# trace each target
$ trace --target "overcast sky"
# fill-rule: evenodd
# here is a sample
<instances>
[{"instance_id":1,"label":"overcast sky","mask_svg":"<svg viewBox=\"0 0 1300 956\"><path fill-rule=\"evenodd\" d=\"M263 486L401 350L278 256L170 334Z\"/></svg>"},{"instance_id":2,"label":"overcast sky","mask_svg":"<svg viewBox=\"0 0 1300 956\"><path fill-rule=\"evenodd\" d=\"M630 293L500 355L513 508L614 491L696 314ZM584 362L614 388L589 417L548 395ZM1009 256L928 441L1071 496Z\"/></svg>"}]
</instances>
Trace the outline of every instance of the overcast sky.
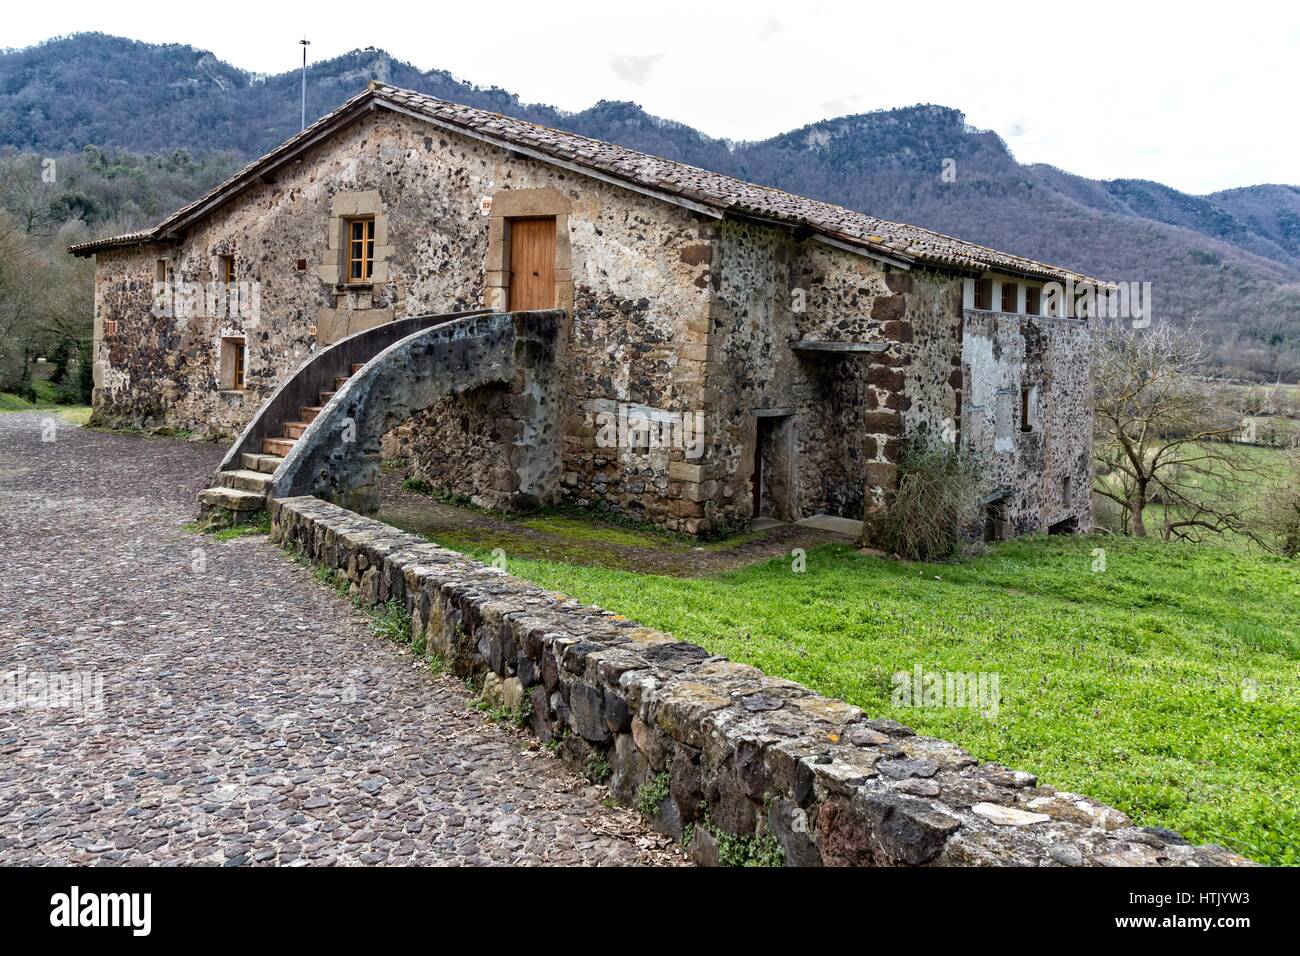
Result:
<instances>
[{"instance_id":1,"label":"overcast sky","mask_svg":"<svg viewBox=\"0 0 1300 956\"><path fill-rule=\"evenodd\" d=\"M528 100L578 111L599 99L632 99L655 114L684 122L714 136L758 140L826 117L925 102L962 109L971 125L999 132L1021 162L1047 162L1093 178L1146 177L1195 193L1264 182L1300 183L1300 5L1290 0L1168 3L1149 0L985 3L731 2L712 0L490 2L279 2L195 4L62 0L55 4L10 2L6 7L0 45L19 48L57 35L94 30L148 41L189 43L247 70L274 73L297 67L304 31L314 60L373 45L424 69L441 68L473 83L503 87Z\"/></svg>"}]
</instances>

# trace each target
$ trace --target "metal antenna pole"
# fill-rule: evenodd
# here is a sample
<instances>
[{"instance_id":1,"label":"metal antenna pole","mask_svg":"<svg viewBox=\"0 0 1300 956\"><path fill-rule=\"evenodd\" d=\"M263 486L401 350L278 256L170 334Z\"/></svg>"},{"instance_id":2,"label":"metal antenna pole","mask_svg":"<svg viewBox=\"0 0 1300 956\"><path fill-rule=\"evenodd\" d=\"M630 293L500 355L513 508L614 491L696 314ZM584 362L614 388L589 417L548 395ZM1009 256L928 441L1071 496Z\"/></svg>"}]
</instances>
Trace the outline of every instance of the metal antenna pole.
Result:
<instances>
[{"instance_id":1,"label":"metal antenna pole","mask_svg":"<svg viewBox=\"0 0 1300 956\"><path fill-rule=\"evenodd\" d=\"M301 129L305 129L305 117L306 71L307 59L307 48L311 43L305 38L299 41L302 46L303 59L302 60L302 88L301 111Z\"/></svg>"}]
</instances>

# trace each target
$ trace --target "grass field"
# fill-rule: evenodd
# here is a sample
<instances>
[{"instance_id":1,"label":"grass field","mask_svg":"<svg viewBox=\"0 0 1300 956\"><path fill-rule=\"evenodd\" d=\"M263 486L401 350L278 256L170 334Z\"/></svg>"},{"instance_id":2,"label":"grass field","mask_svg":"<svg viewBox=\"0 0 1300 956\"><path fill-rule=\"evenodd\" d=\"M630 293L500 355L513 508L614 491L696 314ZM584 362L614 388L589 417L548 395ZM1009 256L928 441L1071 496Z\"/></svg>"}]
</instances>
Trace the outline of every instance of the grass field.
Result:
<instances>
[{"instance_id":1,"label":"grass field","mask_svg":"<svg viewBox=\"0 0 1300 956\"><path fill-rule=\"evenodd\" d=\"M1264 863L1300 865L1300 563L1213 547L1105 538L1029 538L996 546L991 553L950 565L917 565L863 556L845 544L810 551L804 574L783 559L713 577L686 579L509 557L510 573L628 616L731 657L860 705L872 715L893 717L924 732L956 741L981 757L1038 773L1049 783L1093 796L1123 809L1140 824L1169 826L1197 841L1218 842ZM995 720L966 709L892 707L891 674L919 665L925 670L998 673L1002 700Z\"/></svg>"},{"instance_id":2,"label":"grass field","mask_svg":"<svg viewBox=\"0 0 1300 956\"><path fill-rule=\"evenodd\" d=\"M1244 487L1238 490L1250 496L1250 502L1258 503L1277 485L1286 480L1294 459L1291 450L1268 447L1239 445L1234 449L1251 471L1242 475ZM1122 530L1118 505L1096 494L1098 523L1112 531ZM1246 534L1230 531L1216 536L1206 535L1215 544L1243 551L1258 551L1257 547ZM1152 503L1143 510L1148 535L1159 536L1165 519L1164 505ZM1187 488L1204 487L1216 494L1222 493L1222 477L1216 473L1199 479L1193 478L1187 481ZM1258 515L1248 508L1253 528L1258 529ZM1115 484L1115 477L1097 479L1102 484ZM1185 510L1174 508L1170 512L1176 517L1186 514Z\"/></svg>"},{"instance_id":3,"label":"grass field","mask_svg":"<svg viewBox=\"0 0 1300 956\"><path fill-rule=\"evenodd\" d=\"M69 421L79 424L84 424L89 420L92 409L88 406L59 404L54 400L59 388L44 378L36 377L33 381L33 388L37 395L36 402L30 402L12 393L0 392L0 412L37 411L52 411Z\"/></svg>"}]
</instances>

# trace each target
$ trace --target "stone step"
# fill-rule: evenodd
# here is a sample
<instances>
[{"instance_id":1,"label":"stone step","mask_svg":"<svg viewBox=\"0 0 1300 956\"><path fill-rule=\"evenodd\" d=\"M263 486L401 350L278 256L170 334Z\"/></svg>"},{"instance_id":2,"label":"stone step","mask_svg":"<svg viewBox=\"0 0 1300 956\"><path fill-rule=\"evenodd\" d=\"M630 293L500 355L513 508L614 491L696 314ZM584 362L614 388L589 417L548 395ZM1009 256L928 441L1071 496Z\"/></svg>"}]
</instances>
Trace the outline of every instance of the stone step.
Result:
<instances>
[{"instance_id":1,"label":"stone step","mask_svg":"<svg viewBox=\"0 0 1300 956\"><path fill-rule=\"evenodd\" d=\"M305 406L300 409L300 419L305 422L310 422L314 420L322 410L322 406Z\"/></svg>"},{"instance_id":2,"label":"stone step","mask_svg":"<svg viewBox=\"0 0 1300 956\"><path fill-rule=\"evenodd\" d=\"M241 467L248 470L272 474L283 460L280 456L275 455L251 453L241 453L240 458Z\"/></svg>"},{"instance_id":3,"label":"stone step","mask_svg":"<svg viewBox=\"0 0 1300 956\"><path fill-rule=\"evenodd\" d=\"M321 391L319 395L321 406L323 406L328 403L331 398L337 393L333 391Z\"/></svg>"},{"instance_id":4,"label":"stone step","mask_svg":"<svg viewBox=\"0 0 1300 956\"><path fill-rule=\"evenodd\" d=\"M354 375L358 373L362 369L366 363L354 363L351 367L351 373Z\"/></svg>"},{"instance_id":5,"label":"stone step","mask_svg":"<svg viewBox=\"0 0 1300 956\"><path fill-rule=\"evenodd\" d=\"M284 423L283 428L284 437L296 440L300 437L307 428L309 424L308 422L298 421L300 422L288 422Z\"/></svg>"},{"instance_id":6,"label":"stone step","mask_svg":"<svg viewBox=\"0 0 1300 956\"><path fill-rule=\"evenodd\" d=\"M227 488L265 494L272 480L272 475L257 470L240 469L221 472L219 476L219 486Z\"/></svg>"},{"instance_id":7,"label":"stone step","mask_svg":"<svg viewBox=\"0 0 1300 956\"><path fill-rule=\"evenodd\" d=\"M205 509L220 508L233 512L246 512L264 509L266 502L265 494L224 487L213 487L202 491L199 496L200 505Z\"/></svg>"},{"instance_id":8,"label":"stone step","mask_svg":"<svg viewBox=\"0 0 1300 956\"><path fill-rule=\"evenodd\" d=\"M294 445L296 440L287 438L267 438L262 440L262 452L267 455L279 456L284 457L290 452Z\"/></svg>"},{"instance_id":9,"label":"stone step","mask_svg":"<svg viewBox=\"0 0 1300 956\"><path fill-rule=\"evenodd\" d=\"M334 380L334 384L335 390L341 389L348 380L350 376L337 376Z\"/></svg>"}]
</instances>

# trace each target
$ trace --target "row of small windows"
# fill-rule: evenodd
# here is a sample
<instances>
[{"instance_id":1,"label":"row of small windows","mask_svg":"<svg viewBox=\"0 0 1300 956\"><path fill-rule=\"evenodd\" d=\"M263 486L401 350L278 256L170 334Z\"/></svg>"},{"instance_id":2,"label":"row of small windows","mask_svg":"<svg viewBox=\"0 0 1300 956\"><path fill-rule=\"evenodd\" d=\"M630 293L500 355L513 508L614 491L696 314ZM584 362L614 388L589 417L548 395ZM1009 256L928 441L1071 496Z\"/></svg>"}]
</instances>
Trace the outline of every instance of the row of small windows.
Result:
<instances>
[{"instance_id":1,"label":"row of small windows","mask_svg":"<svg viewBox=\"0 0 1300 956\"><path fill-rule=\"evenodd\" d=\"M974 301L973 308L977 310L992 311L994 307L994 298L993 279L977 279L974 284ZM1012 314L1021 312L1018 301L1019 283L1001 281L1000 289L999 311ZM1037 315L1041 313L1041 287L1026 285L1024 314Z\"/></svg>"}]
</instances>

